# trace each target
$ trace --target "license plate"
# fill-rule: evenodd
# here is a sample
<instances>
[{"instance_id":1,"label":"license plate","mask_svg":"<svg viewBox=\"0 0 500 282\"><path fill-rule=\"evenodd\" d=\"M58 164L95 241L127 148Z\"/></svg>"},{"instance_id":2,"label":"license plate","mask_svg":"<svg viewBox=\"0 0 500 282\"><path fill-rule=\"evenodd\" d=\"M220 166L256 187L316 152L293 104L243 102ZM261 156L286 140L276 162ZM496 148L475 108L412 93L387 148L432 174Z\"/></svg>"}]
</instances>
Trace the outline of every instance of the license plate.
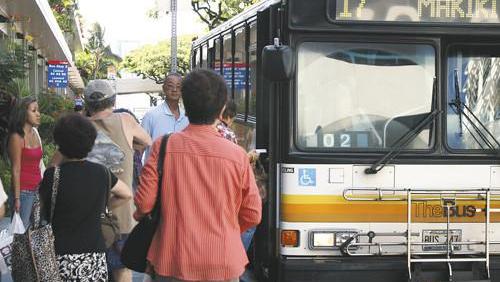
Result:
<instances>
[{"instance_id":1,"label":"license plate","mask_svg":"<svg viewBox=\"0 0 500 282\"><path fill-rule=\"evenodd\" d=\"M423 251L446 251L447 249L446 243L447 235L447 230L422 230L422 242L427 243L440 243L444 245L423 245ZM450 242L462 242L462 230L457 229L453 229L449 231L450 235ZM461 250L461 245L455 245L452 247L454 251Z\"/></svg>"}]
</instances>

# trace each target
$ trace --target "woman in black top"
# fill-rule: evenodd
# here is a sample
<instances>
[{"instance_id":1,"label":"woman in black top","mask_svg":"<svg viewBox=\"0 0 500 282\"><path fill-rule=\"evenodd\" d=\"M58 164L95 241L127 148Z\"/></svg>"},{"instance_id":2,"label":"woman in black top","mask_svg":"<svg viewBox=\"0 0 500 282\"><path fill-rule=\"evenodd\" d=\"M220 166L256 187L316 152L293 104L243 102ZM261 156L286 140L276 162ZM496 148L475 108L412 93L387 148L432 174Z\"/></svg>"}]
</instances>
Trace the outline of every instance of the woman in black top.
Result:
<instances>
[{"instance_id":1,"label":"woman in black top","mask_svg":"<svg viewBox=\"0 0 500 282\"><path fill-rule=\"evenodd\" d=\"M116 207L132 198L131 189L118 179L104 166L86 161L85 158L92 148L96 135L96 131L93 125L83 116L76 114L70 114L61 118L57 123L54 130L54 139L64 159L60 166L58 190L52 223L55 239L55 247L59 262L60 273L63 281L107 281L108 276L106 262L104 241L101 230L101 215L105 210L106 193L110 192L108 207ZM50 215L51 198L55 167L46 170L39 189L44 214L47 219Z\"/></svg>"}]
</instances>

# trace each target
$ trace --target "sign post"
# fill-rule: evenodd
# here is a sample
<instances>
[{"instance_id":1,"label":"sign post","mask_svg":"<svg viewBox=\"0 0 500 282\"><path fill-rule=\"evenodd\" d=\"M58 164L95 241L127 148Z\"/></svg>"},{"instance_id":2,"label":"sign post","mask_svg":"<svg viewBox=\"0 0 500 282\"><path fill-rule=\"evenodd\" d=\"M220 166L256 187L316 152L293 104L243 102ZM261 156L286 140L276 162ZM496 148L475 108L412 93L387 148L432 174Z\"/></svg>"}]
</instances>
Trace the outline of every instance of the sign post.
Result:
<instances>
[{"instance_id":1,"label":"sign post","mask_svg":"<svg viewBox=\"0 0 500 282\"><path fill-rule=\"evenodd\" d=\"M68 85L68 62L64 61L61 61L51 60L49 61L48 62L48 87L51 88L66 88Z\"/></svg>"}]
</instances>

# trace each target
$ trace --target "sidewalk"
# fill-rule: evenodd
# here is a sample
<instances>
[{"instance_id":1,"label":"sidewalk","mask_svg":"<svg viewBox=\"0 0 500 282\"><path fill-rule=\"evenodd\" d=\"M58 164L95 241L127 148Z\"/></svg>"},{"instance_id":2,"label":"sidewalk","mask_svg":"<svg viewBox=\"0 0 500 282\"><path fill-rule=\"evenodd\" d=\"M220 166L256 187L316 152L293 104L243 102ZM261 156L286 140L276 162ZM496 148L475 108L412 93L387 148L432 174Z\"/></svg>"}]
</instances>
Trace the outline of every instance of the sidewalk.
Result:
<instances>
[{"instance_id":1,"label":"sidewalk","mask_svg":"<svg viewBox=\"0 0 500 282\"><path fill-rule=\"evenodd\" d=\"M10 218L4 218L0 220L0 230L7 229L10 222ZM143 278L143 274L139 273L134 273L133 276L133 282L142 282ZM13 281L10 274L5 274L7 275L1 275L1 282L11 282Z\"/></svg>"},{"instance_id":2,"label":"sidewalk","mask_svg":"<svg viewBox=\"0 0 500 282\"><path fill-rule=\"evenodd\" d=\"M10 218L4 218L0 220L0 230L7 229L10 222ZM143 274L134 272L133 275L133 282L142 282L143 280ZM12 282L12 279L9 273L5 275L1 275L1 282ZM250 272L250 274L247 281L251 281L252 282L256 281L252 274Z\"/></svg>"}]
</instances>

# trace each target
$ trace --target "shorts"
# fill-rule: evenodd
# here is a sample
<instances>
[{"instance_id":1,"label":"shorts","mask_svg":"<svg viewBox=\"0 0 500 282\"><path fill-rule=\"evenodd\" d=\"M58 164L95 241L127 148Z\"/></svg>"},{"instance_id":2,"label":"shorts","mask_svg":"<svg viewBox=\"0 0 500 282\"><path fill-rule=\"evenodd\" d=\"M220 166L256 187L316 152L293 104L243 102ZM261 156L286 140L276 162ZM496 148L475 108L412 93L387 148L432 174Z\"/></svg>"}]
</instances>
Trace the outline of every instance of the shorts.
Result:
<instances>
[{"instance_id":1,"label":"shorts","mask_svg":"<svg viewBox=\"0 0 500 282\"><path fill-rule=\"evenodd\" d=\"M121 263L121 252L126 241L128 237L128 234L122 234L120 239L115 242L110 248L106 250L106 257L107 261L108 269L110 272L114 270L125 268L127 267Z\"/></svg>"}]
</instances>

